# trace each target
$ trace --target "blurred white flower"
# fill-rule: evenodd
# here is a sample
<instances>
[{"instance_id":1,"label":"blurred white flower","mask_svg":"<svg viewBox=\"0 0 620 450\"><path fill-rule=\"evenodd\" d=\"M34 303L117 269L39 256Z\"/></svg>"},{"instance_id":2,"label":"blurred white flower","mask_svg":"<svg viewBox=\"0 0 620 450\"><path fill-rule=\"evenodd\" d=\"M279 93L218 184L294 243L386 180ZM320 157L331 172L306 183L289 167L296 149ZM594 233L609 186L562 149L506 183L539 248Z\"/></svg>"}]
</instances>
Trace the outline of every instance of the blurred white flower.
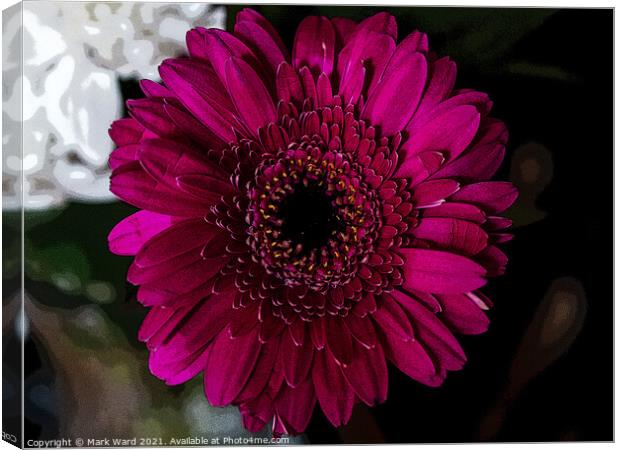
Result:
<instances>
[{"instance_id":1,"label":"blurred white flower","mask_svg":"<svg viewBox=\"0 0 620 450\"><path fill-rule=\"evenodd\" d=\"M20 205L20 171L24 174L24 207L28 209L44 209L61 205L68 199L87 201L106 201L114 199L109 190L109 172L107 159L113 145L107 134L108 125L123 113L119 79L157 78L157 67L164 58L176 55L183 51L186 31L196 26L223 28L225 21L225 9L202 3L173 4L121 2L117 3L33 1L5 10L3 16L3 209L17 209ZM23 69L19 62L23 47Z\"/></svg>"}]
</instances>

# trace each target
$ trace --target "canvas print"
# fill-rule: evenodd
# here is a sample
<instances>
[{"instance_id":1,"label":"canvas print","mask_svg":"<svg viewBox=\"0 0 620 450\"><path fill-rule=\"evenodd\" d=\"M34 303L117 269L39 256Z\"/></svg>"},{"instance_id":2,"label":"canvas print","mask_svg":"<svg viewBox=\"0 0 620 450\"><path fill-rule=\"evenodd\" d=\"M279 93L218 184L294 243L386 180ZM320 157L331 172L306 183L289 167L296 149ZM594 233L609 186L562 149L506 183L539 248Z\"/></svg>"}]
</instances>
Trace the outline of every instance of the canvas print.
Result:
<instances>
[{"instance_id":1,"label":"canvas print","mask_svg":"<svg viewBox=\"0 0 620 450\"><path fill-rule=\"evenodd\" d=\"M603 441L613 441L613 202L613 9L581 9L371 6L29 1L3 11L3 440L19 447L89 447Z\"/></svg>"}]
</instances>

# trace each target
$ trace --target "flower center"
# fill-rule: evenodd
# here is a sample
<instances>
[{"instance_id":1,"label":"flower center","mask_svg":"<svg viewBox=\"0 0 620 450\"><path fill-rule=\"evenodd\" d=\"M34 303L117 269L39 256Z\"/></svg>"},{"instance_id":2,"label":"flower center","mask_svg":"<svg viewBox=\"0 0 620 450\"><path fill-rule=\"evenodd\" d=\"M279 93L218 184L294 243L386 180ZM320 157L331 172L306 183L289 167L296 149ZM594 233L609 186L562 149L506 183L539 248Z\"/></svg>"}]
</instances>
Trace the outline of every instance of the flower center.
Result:
<instances>
[{"instance_id":1,"label":"flower center","mask_svg":"<svg viewBox=\"0 0 620 450\"><path fill-rule=\"evenodd\" d=\"M316 291L323 291L349 280L354 274L360 259L366 257L378 225L376 197L374 191L369 191L357 171L357 165L341 154L327 150L321 142L309 141L283 151L266 161L257 171L254 185L249 192L250 204L246 221L249 225L250 243L256 259L267 272L278 278L288 287L304 286Z\"/></svg>"},{"instance_id":2,"label":"flower center","mask_svg":"<svg viewBox=\"0 0 620 450\"><path fill-rule=\"evenodd\" d=\"M307 255L311 250L320 248L327 245L329 238L342 228L331 199L323 189L314 184L306 186L302 182L294 187L294 191L283 200L278 209L276 216L282 219L281 238L285 240L290 240L296 254Z\"/></svg>"}]
</instances>

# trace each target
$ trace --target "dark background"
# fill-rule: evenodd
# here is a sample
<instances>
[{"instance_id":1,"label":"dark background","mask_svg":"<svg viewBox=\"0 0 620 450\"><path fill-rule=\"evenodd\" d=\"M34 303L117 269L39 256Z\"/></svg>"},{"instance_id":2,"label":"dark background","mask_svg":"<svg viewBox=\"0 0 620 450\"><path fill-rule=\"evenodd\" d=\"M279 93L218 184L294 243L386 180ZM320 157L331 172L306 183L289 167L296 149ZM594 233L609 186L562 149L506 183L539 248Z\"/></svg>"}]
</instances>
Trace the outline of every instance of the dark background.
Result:
<instances>
[{"instance_id":1,"label":"dark background","mask_svg":"<svg viewBox=\"0 0 620 450\"><path fill-rule=\"evenodd\" d=\"M613 108L613 10L480 9L472 8L379 8L364 7L256 6L276 27L290 46L297 24L307 15L344 16L359 20L383 9L397 16L400 39L416 28L429 33L431 49L442 55L448 55L458 63L457 88L472 88L488 92L495 104L492 115L507 122L511 138L498 179L511 179L521 190L521 198L508 214L515 222L515 240L503 247L510 258L507 275L491 282L486 290L496 304L489 313L492 321L487 334L459 338L469 358L464 370L450 374L441 388L423 387L396 370L390 370L390 394L386 403L372 409L356 408L351 424L342 430L333 429L317 407L307 434L310 443L404 442L539 441L582 440L608 441L613 439L613 365L612 216ZM26 289L44 305L71 310L91 302L81 290L60 289L45 277L49 267L65 266L85 279L107 280L117 287L117 299L100 306L110 320L119 326L145 366L148 352L134 338L145 311L133 299L135 290L123 282L129 260L108 254L105 237L114 224L133 210L123 204L91 205L74 203L62 211L27 218ZM26 385L53 385L59 370L46 358L44 345L34 332L26 347ZM27 404L26 436L57 436L57 400L51 395L47 409ZM575 313L558 317L552 315L558 289L577 297ZM17 237L16 228L5 218L3 250L6 260ZM135 80L123 80L121 87L127 99L140 96ZM5 307L10 286L17 287L17 274L5 271ZM239 7L229 6L228 30ZM550 334L553 345L542 346L541 336ZM38 263L28 269L28 258Z\"/></svg>"}]
</instances>

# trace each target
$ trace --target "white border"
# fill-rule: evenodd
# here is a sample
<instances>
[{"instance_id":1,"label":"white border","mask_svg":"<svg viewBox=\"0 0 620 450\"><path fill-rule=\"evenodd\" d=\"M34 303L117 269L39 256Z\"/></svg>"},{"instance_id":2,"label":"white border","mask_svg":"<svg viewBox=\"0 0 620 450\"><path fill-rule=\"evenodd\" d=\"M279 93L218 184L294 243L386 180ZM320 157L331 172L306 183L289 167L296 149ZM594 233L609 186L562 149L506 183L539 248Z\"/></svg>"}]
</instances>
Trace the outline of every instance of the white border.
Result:
<instances>
[{"instance_id":1,"label":"white border","mask_svg":"<svg viewBox=\"0 0 620 450\"><path fill-rule=\"evenodd\" d=\"M336 1L322 0L307 1L293 0L271 0L263 2L255 1L246 2L242 1L211 1L210 3L226 5L235 4L254 5L279 4L304 5L354 5L377 6L430 6L501 7L576 8L615 8L616 1L591 0L587 2L571 0L517 1L498 2L497 0L478 0L474 2L466 0L452 0L448 1L434 0L390 0L384 3L376 1L362 0L340 0ZM433 444L415 445L416 450L435 450L439 447L458 445L460 449L480 449L507 448L517 450L529 449L533 445L547 449L562 450L567 447L579 446L580 449L600 449L616 446L612 443L599 443L565 442L567 443L509 444ZM618 102L618 93L615 89L618 73L618 60L615 56L618 48L618 37L614 28L614 176L620 169L620 163L615 153L616 145L616 135L615 130L619 130L620 120L615 113ZM616 263L615 257L620 245L615 237L620 216L618 201L620 197L620 186L614 177L614 280L620 279L620 269ZM393 444L389 445L374 445L373 447L379 449L414 447L414 444ZM618 339L614 326L614 374L618 373L618 359L616 354ZM1 9L5 9L18 2L10 0L0 0ZM17 448L5 442L0 440L0 450L9 450ZM575 57L587 57L587 49L575 49ZM614 379L614 413L618 399L618 393L616 389ZM320 447L326 449L340 449L342 445L325 445ZM619 424L618 416L614 414L614 437ZM614 325L618 319L618 309L614 307ZM167 3L171 0L150 0L149 2ZM149 450L161 450L161 447L140 447ZM585 157L589 157L590 149L584 149ZM196 0L181 0L176 3L189 2L196 2ZM617 284L614 282L614 298L617 298L616 293ZM588 386L575 386L576 389L588 389ZM236 447L231 446L227 448L246 448L250 447ZM180 449L186 449L192 447L176 447ZM0 416L2 411L2 405L0 401ZM83 0L62 0L66 1L85 1ZM2 30L2 25L0 20L0 35ZM278 446L288 448L294 446ZM106 0L116 2L121 0ZM415 428L415 422L410 425ZM602 114L609 113L603 110Z\"/></svg>"}]
</instances>

